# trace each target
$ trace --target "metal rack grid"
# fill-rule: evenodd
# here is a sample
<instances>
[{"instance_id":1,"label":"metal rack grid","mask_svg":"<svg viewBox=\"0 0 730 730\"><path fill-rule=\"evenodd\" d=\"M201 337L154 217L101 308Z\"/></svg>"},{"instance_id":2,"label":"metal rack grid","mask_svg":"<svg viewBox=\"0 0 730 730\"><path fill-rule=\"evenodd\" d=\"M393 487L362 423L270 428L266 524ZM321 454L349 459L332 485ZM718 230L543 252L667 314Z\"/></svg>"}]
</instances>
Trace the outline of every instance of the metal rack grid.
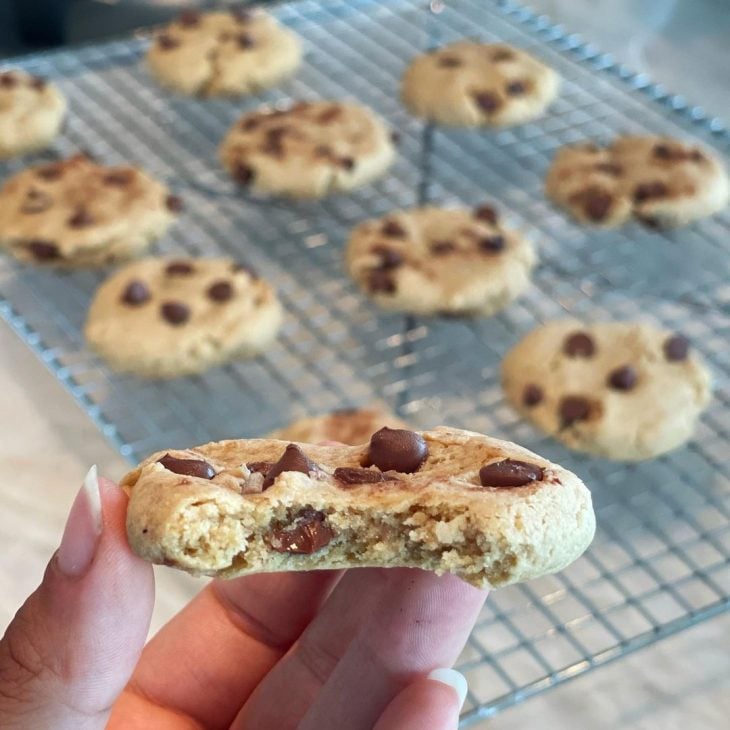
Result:
<instances>
[{"instance_id":1,"label":"metal rack grid","mask_svg":"<svg viewBox=\"0 0 730 730\"><path fill-rule=\"evenodd\" d=\"M728 159L730 136L719 121L617 64L544 18L512 3L459 0L444 4L419 0L302 0L277 7L277 14L303 37L307 50L303 69L284 87L244 101L188 99L164 95L149 78L140 61L148 41L145 37L18 59L17 65L53 79L70 99L71 116L50 157L84 148L108 163L137 160L181 194L187 203L184 219L157 248L158 252L228 253L252 265L277 286L288 315L277 345L261 358L167 383L150 383L112 373L85 349L81 331L88 303L104 272L56 272L0 261L0 313L35 350L126 458L135 461L156 449L265 432L297 416L384 399L419 428L445 422L515 440L578 472L592 487L600 524L591 551L561 574L495 593L487 604L458 665L470 680L465 725L730 607L730 410L730 298L729 213L672 233L654 233L632 225L621 231L591 231L575 224L545 202L541 184L551 156L560 145L586 137L604 139L623 131L692 135ZM501 355L535 325L568 312L587 319L637 318L687 333L712 366L716 377L715 397L689 446L646 464L622 465L571 453L522 422L503 399L497 376ZM508 218L537 239L542 257L531 291L504 312L486 321L418 320L380 312L363 299L342 273L342 248L349 229L359 220L426 200L471 203L494 199ZM216 146L229 126L244 110L289 99L354 96L382 113L401 134L400 158L387 178L365 189L317 203L284 203L242 196L216 167ZM564 80L561 96L544 119L505 131L438 131L409 117L398 103L398 78L410 58L422 49L467 35L503 41L528 49L558 70ZM1 171L8 175L29 161L5 163Z\"/></svg>"}]
</instances>

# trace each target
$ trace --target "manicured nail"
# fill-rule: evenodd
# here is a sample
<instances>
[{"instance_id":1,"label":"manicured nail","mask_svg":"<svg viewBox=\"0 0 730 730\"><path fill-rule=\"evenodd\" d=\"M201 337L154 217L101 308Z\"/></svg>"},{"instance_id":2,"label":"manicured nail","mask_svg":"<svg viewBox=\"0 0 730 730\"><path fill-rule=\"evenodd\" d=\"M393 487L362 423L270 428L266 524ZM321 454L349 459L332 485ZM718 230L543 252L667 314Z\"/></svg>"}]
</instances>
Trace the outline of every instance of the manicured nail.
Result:
<instances>
[{"instance_id":1,"label":"manicured nail","mask_svg":"<svg viewBox=\"0 0 730 730\"><path fill-rule=\"evenodd\" d=\"M458 696L459 700L459 708L463 707L466 697L468 689L467 681L463 674L451 668L439 668L430 672L427 676L428 679L434 680L445 684L454 689Z\"/></svg>"},{"instance_id":2,"label":"manicured nail","mask_svg":"<svg viewBox=\"0 0 730 730\"><path fill-rule=\"evenodd\" d=\"M96 466L92 466L87 474L71 508L57 555L57 564L61 572L70 577L77 577L85 573L93 560L102 530L102 507Z\"/></svg>"}]
</instances>

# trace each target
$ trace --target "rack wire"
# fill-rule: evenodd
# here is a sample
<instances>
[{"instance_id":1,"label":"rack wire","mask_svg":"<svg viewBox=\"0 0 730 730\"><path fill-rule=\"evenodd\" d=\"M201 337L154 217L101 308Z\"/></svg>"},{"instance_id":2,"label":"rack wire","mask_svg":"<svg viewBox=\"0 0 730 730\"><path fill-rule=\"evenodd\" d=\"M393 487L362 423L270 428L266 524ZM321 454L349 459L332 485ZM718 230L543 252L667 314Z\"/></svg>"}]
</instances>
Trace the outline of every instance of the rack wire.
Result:
<instances>
[{"instance_id":1,"label":"rack wire","mask_svg":"<svg viewBox=\"0 0 730 730\"><path fill-rule=\"evenodd\" d=\"M276 14L303 37L307 51L302 71L283 87L246 100L197 100L166 95L149 78L142 62L148 36L19 58L13 64L53 79L69 98L71 113L63 134L46 157L64 156L82 147L109 164L135 159L181 194L187 203L184 219L157 248L157 252L227 253L255 267L276 285L288 314L278 343L258 360L227 365L199 376L159 384L112 373L85 348L81 331L88 303L106 272L57 272L0 261L0 313L35 351L125 457L134 462L154 450L230 437L259 435L298 416L384 399L419 428L448 423L515 440L579 473L593 489L600 528L590 552L561 574L495 593L485 607L458 665L469 679L470 690L462 720L463 726L730 608L730 356L729 213L724 213L675 232L656 233L632 225L617 232L581 228L546 202L541 186L550 158L559 146L582 138L607 139L622 131L695 137L728 160L730 135L721 122L614 61L545 18L511 2L392 0L302 0L277 6ZM504 400L496 374L504 352L535 325L568 312L588 320L636 318L686 333L714 369L715 397L689 446L650 462L627 466L569 452L522 421ZM424 320L383 313L364 300L342 272L342 251L349 229L360 220L425 201L474 203L495 200L510 221L536 239L542 256L532 289L503 313L482 321ZM287 100L356 97L385 116L401 136L399 159L388 177L362 190L314 203L286 203L249 197L236 190L216 164L216 146L242 111ZM398 102L398 79L409 60L421 50L467 35L522 46L555 68L563 78L562 94L543 119L504 131L438 130L409 117ZM29 162L23 159L0 167L7 176Z\"/></svg>"}]
</instances>

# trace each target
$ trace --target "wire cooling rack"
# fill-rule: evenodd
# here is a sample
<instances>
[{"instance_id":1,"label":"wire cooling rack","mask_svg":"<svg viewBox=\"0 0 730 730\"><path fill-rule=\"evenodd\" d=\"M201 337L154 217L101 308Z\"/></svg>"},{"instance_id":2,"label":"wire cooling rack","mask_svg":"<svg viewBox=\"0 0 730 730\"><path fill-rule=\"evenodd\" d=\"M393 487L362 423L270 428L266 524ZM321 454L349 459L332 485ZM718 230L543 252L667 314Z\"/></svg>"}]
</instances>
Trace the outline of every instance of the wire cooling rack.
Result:
<instances>
[{"instance_id":1,"label":"wire cooling rack","mask_svg":"<svg viewBox=\"0 0 730 730\"><path fill-rule=\"evenodd\" d=\"M459 664L471 684L462 724L470 723L728 608L730 600L730 453L728 449L730 384L730 216L728 212L672 233L655 233L633 225L619 231L597 231L576 225L544 200L541 181L557 147L586 137L603 140L623 131L695 137L728 159L730 136L721 123L621 66L547 20L511 3L470 0L427 4L419 0L305 0L276 7L282 21L296 29L306 44L306 61L296 77L280 89L245 101L188 99L166 95L150 80L141 62L148 37L22 58L16 64L53 79L70 99L70 120L50 155L66 155L82 147L109 164L134 159L167 181L188 203L182 221L156 249L161 252L226 253L254 266L276 285L288 314L279 342L261 358L167 383L152 383L110 373L85 347L81 332L89 300L105 273L38 270L3 259L0 263L0 312L60 379L124 456L134 462L154 450L229 437L259 435L298 416L384 399L419 428L448 423L515 440L578 472L592 488L600 524L591 551L561 574L497 592L485 608ZM568 312L588 319L637 318L688 334L716 374L715 397L689 446L651 462L627 466L574 454L539 434L505 403L496 375L503 353L535 325ZM536 240L542 256L532 289L502 314L482 321L420 320L382 313L365 301L343 274L342 250L349 229L360 220L424 201L475 203L490 199ZM401 134L400 156L390 175L370 187L318 203L285 203L245 197L218 170L215 147L240 113L267 101L355 97L382 113ZM464 36L503 41L528 49L563 76L562 94L542 120L504 131L437 131L409 117L398 103L398 79L407 62L422 49ZM3 164L8 175L29 161Z\"/></svg>"}]
</instances>

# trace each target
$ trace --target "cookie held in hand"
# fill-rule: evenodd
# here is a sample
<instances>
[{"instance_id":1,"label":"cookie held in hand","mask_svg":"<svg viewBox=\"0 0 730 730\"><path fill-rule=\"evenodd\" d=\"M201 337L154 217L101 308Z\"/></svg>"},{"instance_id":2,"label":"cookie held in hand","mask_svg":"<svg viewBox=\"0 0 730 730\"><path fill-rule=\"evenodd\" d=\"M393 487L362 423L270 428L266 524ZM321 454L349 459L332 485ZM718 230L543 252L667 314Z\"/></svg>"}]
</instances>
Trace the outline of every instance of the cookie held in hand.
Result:
<instances>
[{"instance_id":1,"label":"cookie held in hand","mask_svg":"<svg viewBox=\"0 0 730 730\"><path fill-rule=\"evenodd\" d=\"M412 567L457 575L478 587L498 587L558 571L580 556L591 541L596 527L589 491L576 475L516 445L471 432L448 428L422 432L383 428L362 446L319 446L266 439L224 441L186 450L163 451L152 455L120 482L130 496L126 525L131 546L143 558L193 573L228 577L261 572L363 567Z\"/></svg>"}]
</instances>

